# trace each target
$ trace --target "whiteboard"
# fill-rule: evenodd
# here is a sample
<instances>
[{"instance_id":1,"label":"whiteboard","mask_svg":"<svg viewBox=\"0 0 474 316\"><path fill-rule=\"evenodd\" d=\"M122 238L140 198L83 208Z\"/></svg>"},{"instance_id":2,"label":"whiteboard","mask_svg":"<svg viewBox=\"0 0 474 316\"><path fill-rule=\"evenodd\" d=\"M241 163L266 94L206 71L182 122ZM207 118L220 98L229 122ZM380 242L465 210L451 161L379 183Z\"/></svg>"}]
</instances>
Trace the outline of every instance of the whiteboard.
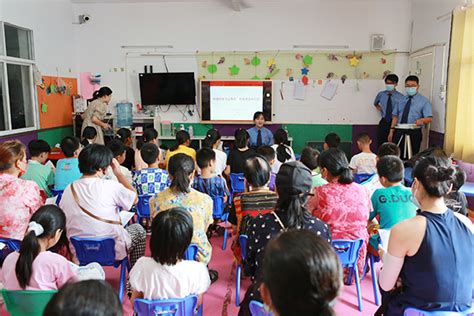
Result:
<instances>
[{"instance_id":1,"label":"whiteboard","mask_svg":"<svg viewBox=\"0 0 474 316\"><path fill-rule=\"evenodd\" d=\"M297 100L293 99L294 83L287 80L273 80L273 123L332 124L377 124L380 119L380 115L375 109L373 105L374 98L379 91L384 89L383 79L347 79L343 85L340 80L336 79L339 84L335 97L330 101L326 100L320 96L323 86L311 78L307 87L305 100ZM144 72L144 65L153 65L153 72L167 72L162 56L126 55L126 91L127 99L135 104L140 102L140 95L138 74ZM196 76L196 85L197 97L196 104L199 104L198 64L195 55L165 56L168 72L194 72ZM198 106L192 108L196 115L190 116L185 113L184 106L170 107L169 111L160 113L162 120L169 120L175 122L200 122L199 110ZM405 74L398 73L401 81ZM283 94L283 100L280 94L280 88ZM160 109L166 110L167 106Z\"/></svg>"}]
</instances>

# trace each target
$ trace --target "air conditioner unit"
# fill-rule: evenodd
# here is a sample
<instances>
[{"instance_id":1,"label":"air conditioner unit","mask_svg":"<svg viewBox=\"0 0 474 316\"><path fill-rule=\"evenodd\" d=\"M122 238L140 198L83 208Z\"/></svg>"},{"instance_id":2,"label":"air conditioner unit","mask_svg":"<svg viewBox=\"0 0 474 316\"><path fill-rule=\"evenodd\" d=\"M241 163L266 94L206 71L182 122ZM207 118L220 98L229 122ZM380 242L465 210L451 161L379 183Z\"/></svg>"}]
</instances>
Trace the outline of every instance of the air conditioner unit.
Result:
<instances>
[{"instance_id":1,"label":"air conditioner unit","mask_svg":"<svg viewBox=\"0 0 474 316\"><path fill-rule=\"evenodd\" d=\"M371 51L380 51L384 50L385 46L385 38L383 34L372 34L371 37Z\"/></svg>"}]
</instances>

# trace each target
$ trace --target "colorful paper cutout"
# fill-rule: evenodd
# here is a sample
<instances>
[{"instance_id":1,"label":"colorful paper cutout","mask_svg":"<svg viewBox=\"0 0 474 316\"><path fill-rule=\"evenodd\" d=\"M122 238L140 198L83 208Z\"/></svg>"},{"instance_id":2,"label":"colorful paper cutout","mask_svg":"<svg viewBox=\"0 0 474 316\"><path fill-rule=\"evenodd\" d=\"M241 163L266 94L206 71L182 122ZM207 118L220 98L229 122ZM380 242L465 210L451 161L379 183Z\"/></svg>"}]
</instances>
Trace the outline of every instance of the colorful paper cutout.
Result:
<instances>
[{"instance_id":1,"label":"colorful paper cutout","mask_svg":"<svg viewBox=\"0 0 474 316\"><path fill-rule=\"evenodd\" d=\"M386 64L387 62L388 61L384 58L381 58L381 62L382 64Z\"/></svg>"},{"instance_id":2,"label":"colorful paper cutout","mask_svg":"<svg viewBox=\"0 0 474 316\"><path fill-rule=\"evenodd\" d=\"M267 67L269 67L269 68L273 66L274 64L275 66L275 60L276 59L272 58L268 60L267 63Z\"/></svg>"},{"instance_id":3,"label":"colorful paper cutout","mask_svg":"<svg viewBox=\"0 0 474 316\"><path fill-rule=\"evenodd\" d=\"M302 59L302 55L299 53L298 52L295 56L296 61L297 60L301 60Z\"/></svg>"},{"instance_id":4,"label":"colorful paper cutout","mask_svg":"<svg viewBox=\"0 0 474 316\"><path fill-rule=\"evenodd\" d=\"M289 68L287 68L286 71L286 76L289 77L293 75L293 69Z\"/></svg>"},{"instance_id":5,"label":"colorful paper cutout","mask_svg":"<svg viewBox=\"0 0 474 316\"><path fill-rule=\"evenodd\" d=\"M338 57L334 54L330 54L329 56L328 54L328 60L331 61L338 61Z\"/></svg>"},{"instance_id":6,"label":"colorful paper cutout","mask_svg":"<svg viewBox=\"0 0 474 316\"><path fill-rule=\"evenodd\" d=\"M251 63L253 66L257 66L260 65L261 62L260 57L259 59L256 55L253 59L252 57Z\"/></svg>"},{"instance_id":7,"label":"colorful paper cutout","mask_svg":"<svg viewBox=\"0 0 474 316\"><path fill-rule=\"evenodd\" d=\"M309 73L309 69L306 67L305 67L301 69L301 74L303 75L307 75Z\"/></svg>"},{"instance_id":8,"label":"colorful paper cutout","mask_svg":"<svg viewBox=\"0 0 474 316\"><path fill-rule=\"evenodd\" d=\"M220 57L220 58L217 64L223 64L225 61L225 57Z\"/></svg>"},{"instance_id":9,"label":"colorful paper cutout","mask_svg":"<svg viewBox=\"0 0 474 316\"><path fill-rule=\"evenodd\" d=\"M344 74L341 78L342 83L344 84L347 79L347 75Z\"/></svg>"},{"instance_id":10,"label":"colorful paper cutout","mask_svg":"<svg viewBox=\"0 0 474 316\"><path fill-rule=\"evenodd\" d=\"M275 64L271 64L273 65L269 66L269 73L272 74L276 68L276 65Z\"/></svg>"},{"instance_id":11,"label":"colorful paper cutout","mask_svg":"<svg viewBox=\"0 0 474 316\"><path fill-rule=\"evenodd\" d=\"M44 102L42 102L41 105L41 111L42 113L46 113L48 108L48 105Z\"/></svg>"},{"instance_id":12,"label":"colorful paper cutout","mask_svg":"<svg viewBox=\"0 0 474 316\"><path fill-rule=\"evenodd\" d=\"M289 79L290 82L294 81L294 77L292 76L290 76Z\"/></svg>"},{"instance_id":13,"label":"colorful paper cutout","mask_svg":"<svg viewBox=\"0 0 474 316\"><path fill-rule=\"evenodd\" d=\"M313 57L309 55L305 55L303 58L303 63L306 65L311 65L313 62Z\"/></svg>"},{"instance_id":14,"label":"colorful paper cutout","mask_svg":"<svg viewBox=\"0 0 474 316\"><path fill-rule=\"evenodd\" d=\"M365 72L364 71L362 75L363 79L368 79L370 75L368 74L370 73Z\"/></svg>"},{"instance_id":15,"label":"colorful paper cutout","mask_svg":"<svg viewBox=\"0 0 474 316\"><path fill-rule=\"evenodd\" d=\"M350 66L354 67L358 66L358 65L360 61L357 57L358 56L351 56L353 57L349 59L349 62Z\"/></svg>"},{"instance_id":16,"label":"colorful paper cutout","mask_svg":"<svg viewBox=\"0 0 474 316\"><path fill-rule=\"evenodd\" d=\"M244 58L244 64L246 65L250 65L251 61L249 58Z\"/></svg>"},{"instance_id":17,"label":"colorful paper cutout","mask_svg":"<svg viewBox=\"0 0 474 316\"><path fill-rule=\"evenodd\" d=\"M326 77L326 79L331 79L335 77L335 74L333 72L329 72Z\"/></svg>"},{"instance_id":18,"label":"colorful paper cutout","mask_svg":"<svg viewBox=\"0 0 474 316\"><path fill-rule=\"evenodd\" d=\"M301 79L301 80L304 86L305 84L305 86L308 85L309 80L307 76L303 76Z\"/></svg>"},{"instance_id":19,"label":"colorful paper cutout","mask_svg":"<svg viewBox=\"0 0 474 316\"><path fill-rule=\"evenodd\" d=\"M208 62L207 61L203 61L201 64L202 69L203 68L207 68L208 64Z\"/></svg>"},{"instance_id":20,"label":"colorful paper cutout","mask_svg":"<svg viewBox=\"0 0 474 316\"><path fill-rule=\"evenodd\" d=\"M231 76L238 75L240 70L241 69L234 64L232 67L229 67L229 71Z\"/></svg>"},{"instance_id":21,"label":"colorful paper cutout","mask_svg":"<svg viewBox=\"0 0 474 316\"><path fill-rule=\"evenodd\" d=\"M213 74L217 72L217 65L215 64L209 64L207 68L209 73Z\"/></svg>"},{"instance_id":22,"label":"colorful paper cutout","mask_svg":"<svg viewBox=\"0 0 474 316\"><path fill-rule=\"evenodd\" d=\"M51 94L55 94L57 92L56 87L56 85L55 84L51 84L50 87L50 92Z\"/></svg>"},{"instance_id":23,"label":"colorful paper cutout","mask_svg":"<svg viewBox=\"0 0 474 316\"><path fill-rule=\"evenodd\" d=\"M324 84L323 83L323 80L319 79L318 81L317 79L317 84L320 85Z\"/></svg>"},{"instance_id":24,"label":"colorful paper cutout","mask_svg":"<svg viewBox=\"0 0 474 316\"><path fill-rule=\"evenodd\" d=\"M260 80L260 78L256 75L255 75L250 79L255 80Z\"/></svg>"}]
</instances>

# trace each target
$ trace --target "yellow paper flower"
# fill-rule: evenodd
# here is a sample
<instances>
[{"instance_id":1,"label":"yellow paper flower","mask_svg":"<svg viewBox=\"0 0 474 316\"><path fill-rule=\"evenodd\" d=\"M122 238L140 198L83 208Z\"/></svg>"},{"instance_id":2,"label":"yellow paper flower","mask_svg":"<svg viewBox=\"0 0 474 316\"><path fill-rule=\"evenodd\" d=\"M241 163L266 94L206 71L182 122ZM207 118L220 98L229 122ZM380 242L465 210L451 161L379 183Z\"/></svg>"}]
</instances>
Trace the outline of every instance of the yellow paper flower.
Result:
<instances>
[{"instance_id":1,"label":"yellow paper flower","mask_svg":"<svg viewBox=\"0 0 474 316\"><path fill-rule=\"evenodd\" d=\"M358 65L360 61L356 56L353 56L353 57L349 59L350 65L350 66L354 67L358 66Z\"/></svg>"}]
</instances>

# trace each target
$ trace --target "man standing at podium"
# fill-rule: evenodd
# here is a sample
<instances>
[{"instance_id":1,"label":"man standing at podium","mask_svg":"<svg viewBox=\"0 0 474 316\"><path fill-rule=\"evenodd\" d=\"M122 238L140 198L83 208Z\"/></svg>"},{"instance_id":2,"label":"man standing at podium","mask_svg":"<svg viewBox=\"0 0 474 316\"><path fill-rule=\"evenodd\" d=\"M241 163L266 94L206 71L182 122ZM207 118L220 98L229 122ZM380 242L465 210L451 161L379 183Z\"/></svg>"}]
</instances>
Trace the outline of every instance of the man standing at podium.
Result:
<instances>
[{"instance_id":1,"label":"man standing at podium","mask_svg":"<svg viewBox=\"0 0 474 316\"><path fill-rule=\"evenodd\" d=\"M387 141L390 130L392 118L393 109L404 96L399 92L396 89L399 79L396 74L390 74L385 77L386 90L379 92L376 97L374 101L374 106L380 111L381 115L381 119L379 122L377 130L377 142L379 146Z\"/></svg>"},{"instance_id":2,"label":"man standing at podium","mask_svg":"<svg viewBox=\"0 0 474 316\"><path fill-rule=\"evenodd\" d=\"M413 155L419 152L422 139L422 127L426 124L432 122L432 106L429 100L425 97L418 93L419 87L419 77L411 75L406 78L405 83L406 96L403 97L394 108L390 132L387 141L397 143L403 135L410 135L411 140ZM421 128L417 128L404 130L394 129L399 124L413 124ZM403 149L403 143L399 144Z\"/></svg>"}]
</instances>

